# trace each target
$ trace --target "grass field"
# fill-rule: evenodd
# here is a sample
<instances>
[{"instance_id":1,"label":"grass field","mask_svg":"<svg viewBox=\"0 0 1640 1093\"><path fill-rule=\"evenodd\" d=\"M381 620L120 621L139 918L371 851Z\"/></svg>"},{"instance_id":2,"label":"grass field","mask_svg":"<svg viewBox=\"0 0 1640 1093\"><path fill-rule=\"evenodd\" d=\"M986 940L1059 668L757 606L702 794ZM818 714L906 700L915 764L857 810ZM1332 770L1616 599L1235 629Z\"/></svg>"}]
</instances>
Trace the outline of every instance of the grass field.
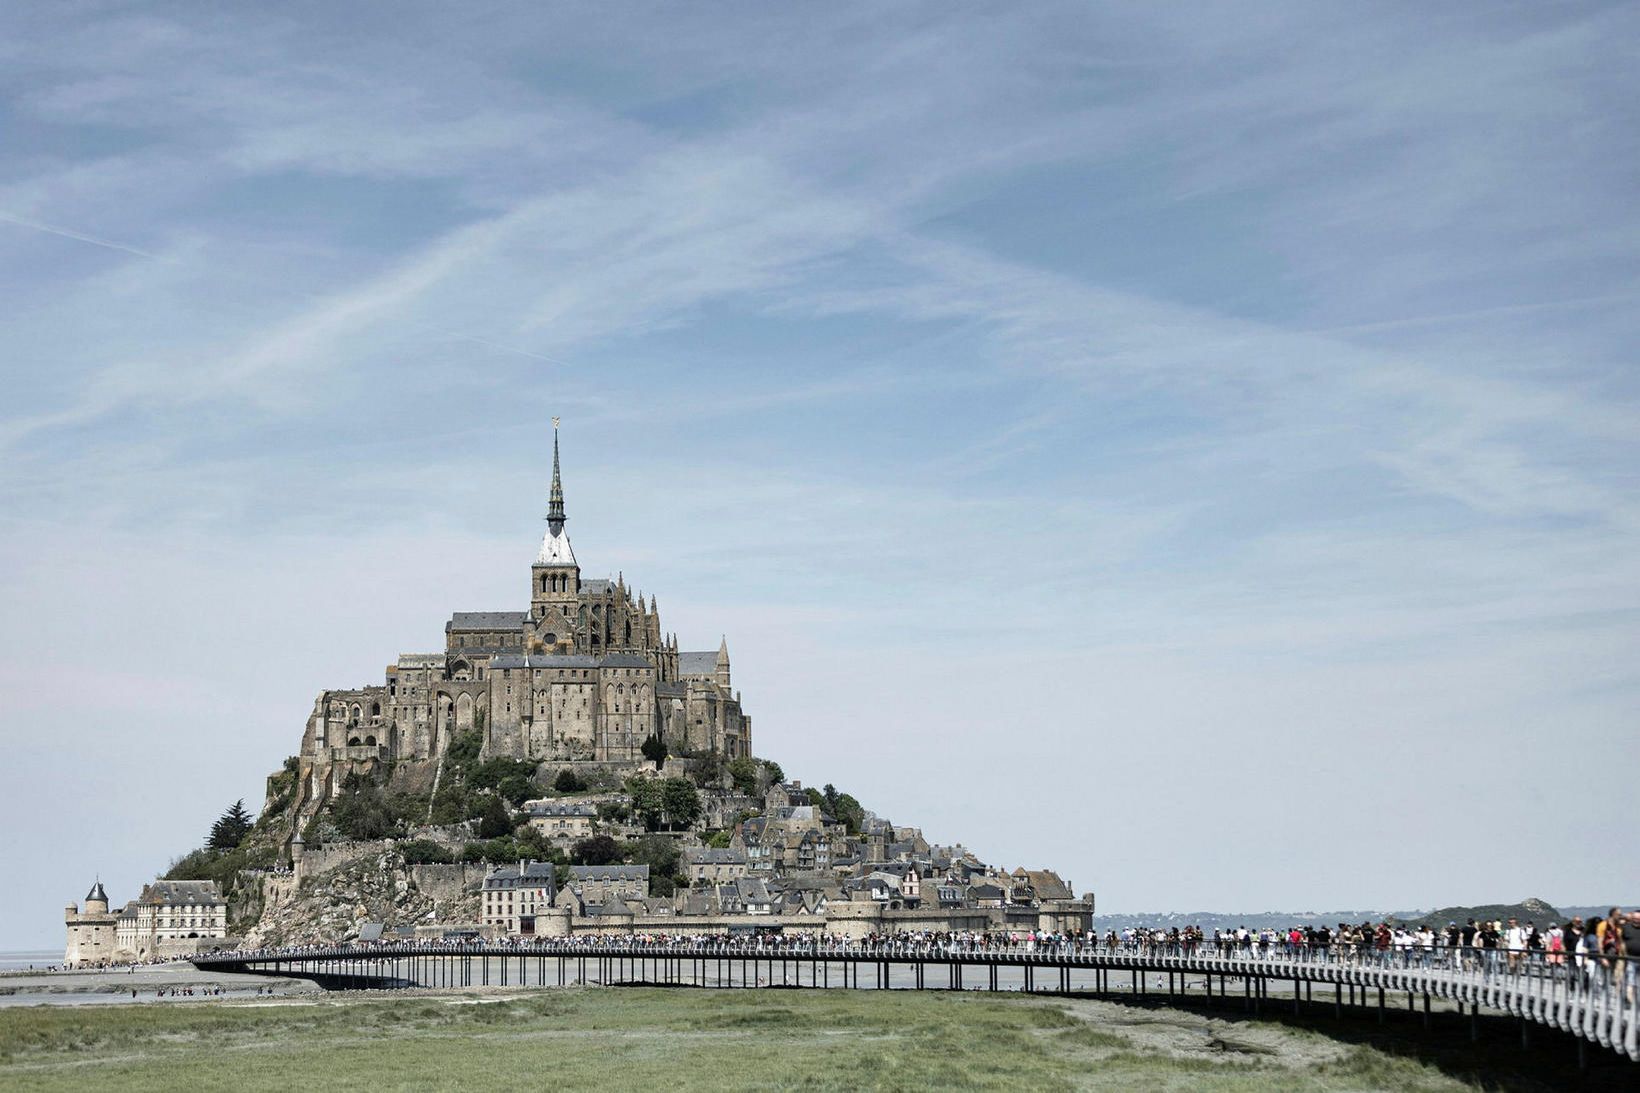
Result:
<instances>
[{"instance_id":1,"label":"grass field","mask_svg":"<svg viewBox=\"0 0 1640 1093\"><path fill-rule=\"evenodd\" d=\"M1176 1089L1237 1091L1452 1090L1473 1088L1424 1063L1271 1023L1217 1021L1196 1014L1136 1009L1095 1002L938 993L716 991L571 989L504 996L332 996L273 1004L203 1004L0 1009L0 1089L327 1089L340 1087L521 1089L527 1087L686 1090L761 1089Z\"/></svg>"}]
</instances>

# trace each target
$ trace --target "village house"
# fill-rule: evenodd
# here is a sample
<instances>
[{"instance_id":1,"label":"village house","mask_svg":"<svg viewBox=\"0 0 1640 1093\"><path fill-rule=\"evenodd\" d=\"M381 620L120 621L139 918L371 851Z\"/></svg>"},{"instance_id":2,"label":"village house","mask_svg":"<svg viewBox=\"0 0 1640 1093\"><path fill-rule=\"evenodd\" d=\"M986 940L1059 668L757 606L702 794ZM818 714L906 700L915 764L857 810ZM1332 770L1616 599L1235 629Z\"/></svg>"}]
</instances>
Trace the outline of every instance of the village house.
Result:
<instances>
[{"instance_id":1,"label":"village house","mask_svg":"<svg viewBox=\"0 0 1640 1093\"><path fill-rule=\"evenodd\" d=\"M572 866L570 884L584 905L603 905L618 897L624 900L643 900L649 896L649 868L647 864L639 865L624 864L596 866Z\"/></svg>"},{"instance_id":2,"label":"village house","mask_svg":"<svg viewBox=\"0 0 1640 1093\"><path fill-rule=\"evenodd\" d=\"M598 818L597 806L587 802L538 801L529 803L526 809L529 826L548 838L557 841L574 841L586 838L593 835Z\"/></svg>"},{"instance_id":3,"label":"village house","mask_svg":"<svg viewBox=\"0 0 1640 1093\"><path fill-rule=\"evenodd\" d=\"M556 891L554 866L550 863L521 861L517 864L498 867L486 873L482 886L481 921L498 932L510 936L532 936L536 934L536 918L552 907Z\"/></svg>"},{"instance_id":4,"label":"village house","mask_svg":"<svg viewBox=\"0 0 1640 1093\"><path fill-rule=\"evenodd\" d=\"M703 848L687 848L683 853L683 859L691 885L716 884L735 880L748 875L748 862L745 852L729 848Z\"/></svg>"}]
</instances>

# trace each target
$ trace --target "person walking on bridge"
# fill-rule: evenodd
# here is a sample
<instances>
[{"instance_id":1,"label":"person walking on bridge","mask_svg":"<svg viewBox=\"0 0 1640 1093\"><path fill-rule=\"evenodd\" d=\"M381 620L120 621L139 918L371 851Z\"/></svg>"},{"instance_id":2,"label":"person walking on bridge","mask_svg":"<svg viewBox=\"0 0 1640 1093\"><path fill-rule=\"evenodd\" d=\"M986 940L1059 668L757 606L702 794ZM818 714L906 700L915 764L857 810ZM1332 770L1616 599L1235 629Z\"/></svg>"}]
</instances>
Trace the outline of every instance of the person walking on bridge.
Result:
<instances>
[{"instance_id":1,"label":"person walking on bridge","mask_svg":"<svg viewBox=\"0 0 1640 1093\"><path fill-rule=\"evenodd\" d=\"M1508 970L1512 973L1516 972L1524 961L1529 939L1528 931L1514 918L1510 918L1508 928L1504 935Z\"/></svg>"}]
</instances>

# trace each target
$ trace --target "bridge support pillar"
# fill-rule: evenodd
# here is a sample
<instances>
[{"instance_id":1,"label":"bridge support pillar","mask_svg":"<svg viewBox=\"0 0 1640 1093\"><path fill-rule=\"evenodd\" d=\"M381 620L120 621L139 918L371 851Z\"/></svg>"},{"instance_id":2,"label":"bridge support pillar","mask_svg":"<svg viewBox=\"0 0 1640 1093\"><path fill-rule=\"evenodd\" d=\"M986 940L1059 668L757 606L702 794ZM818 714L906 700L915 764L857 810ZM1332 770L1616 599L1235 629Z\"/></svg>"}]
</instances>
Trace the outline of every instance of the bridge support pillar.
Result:
<instances>
[{"instance_id":1,"label":"bridge support pillar","mask_svg":"<svg viewBox=\"0 0 1640 1093\"><path fill-rule=\"evenodd\" d=\"M1378 1022L1383 1025L1386 1021L1385 992L1384 988L1381 985L1378 989Z\"/></svg>"},{"instance_id":2,"label":"bridge support pillar","mask_svg":"<svg viewBox=\"0 0 1640 1093\"><path fill-rule=\"evenodd\" d=\"M1343 1009L1343 991L1342 984L1335 982L1335 1018L1341 1018Z\"/></svg>"},{"instance_id":3,"label":"bridge support pillar","mask_svg":"<svg viewBox=\"0 0 1640 1093\"><path fill-rule=\"evenodd\" d=\"M1302 988L1300 979L1296 978L1293 981L1293 989L1294 993L1293 1002L1293 1011L1295 1016L1299 1016L1301 1012Z\"/></svg>"},{"instance_id":4,"label":"bridge support pillar","mask_svg":"<svg viewBox=\"0 0 1640 1093\"><path fill-rule=\"evenodd\" d=\"M1430 1028L1432 1023L1431 1010L1431 999L1427 989L1423 994L1423 1026L1426 1030Z\"/></svg>"}]
</instances>

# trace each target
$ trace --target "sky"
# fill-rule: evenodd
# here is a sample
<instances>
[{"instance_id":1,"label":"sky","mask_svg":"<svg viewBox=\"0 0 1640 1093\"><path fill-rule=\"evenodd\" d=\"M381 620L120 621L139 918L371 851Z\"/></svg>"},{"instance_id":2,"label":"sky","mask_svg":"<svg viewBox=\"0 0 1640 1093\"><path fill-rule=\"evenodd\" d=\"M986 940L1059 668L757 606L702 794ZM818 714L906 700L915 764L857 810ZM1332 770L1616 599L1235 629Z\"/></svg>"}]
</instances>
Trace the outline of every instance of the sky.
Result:
<instances>
[{"instance_id":1,"label":"sky","mask_svg":"<svg viewBox=\"0 0 1640 1093\"><path fill-rule=\"evenodd\" d=\"M550 480L551 416L560 416L569 529L586 577L625 574L691 650L728 642L759 752L808 785L833 783L879 813L1006 866L1053 867L1107 910L1421 908L1527 897L1578 904L1640 897L1640 857L1626 853L1640 731L1640 372L1640 8L1619 4L1338 4L1251 4L280 4L270 8L23 2L0 11L0 624L0 857L14 889L0 909L0 948L61 945L61 908L101 877L118 904L190 848L236 797L256 808L321 689L375 683L399 653L439 650L450 611L523 609Z\"/></svg>"}]
</instances>

